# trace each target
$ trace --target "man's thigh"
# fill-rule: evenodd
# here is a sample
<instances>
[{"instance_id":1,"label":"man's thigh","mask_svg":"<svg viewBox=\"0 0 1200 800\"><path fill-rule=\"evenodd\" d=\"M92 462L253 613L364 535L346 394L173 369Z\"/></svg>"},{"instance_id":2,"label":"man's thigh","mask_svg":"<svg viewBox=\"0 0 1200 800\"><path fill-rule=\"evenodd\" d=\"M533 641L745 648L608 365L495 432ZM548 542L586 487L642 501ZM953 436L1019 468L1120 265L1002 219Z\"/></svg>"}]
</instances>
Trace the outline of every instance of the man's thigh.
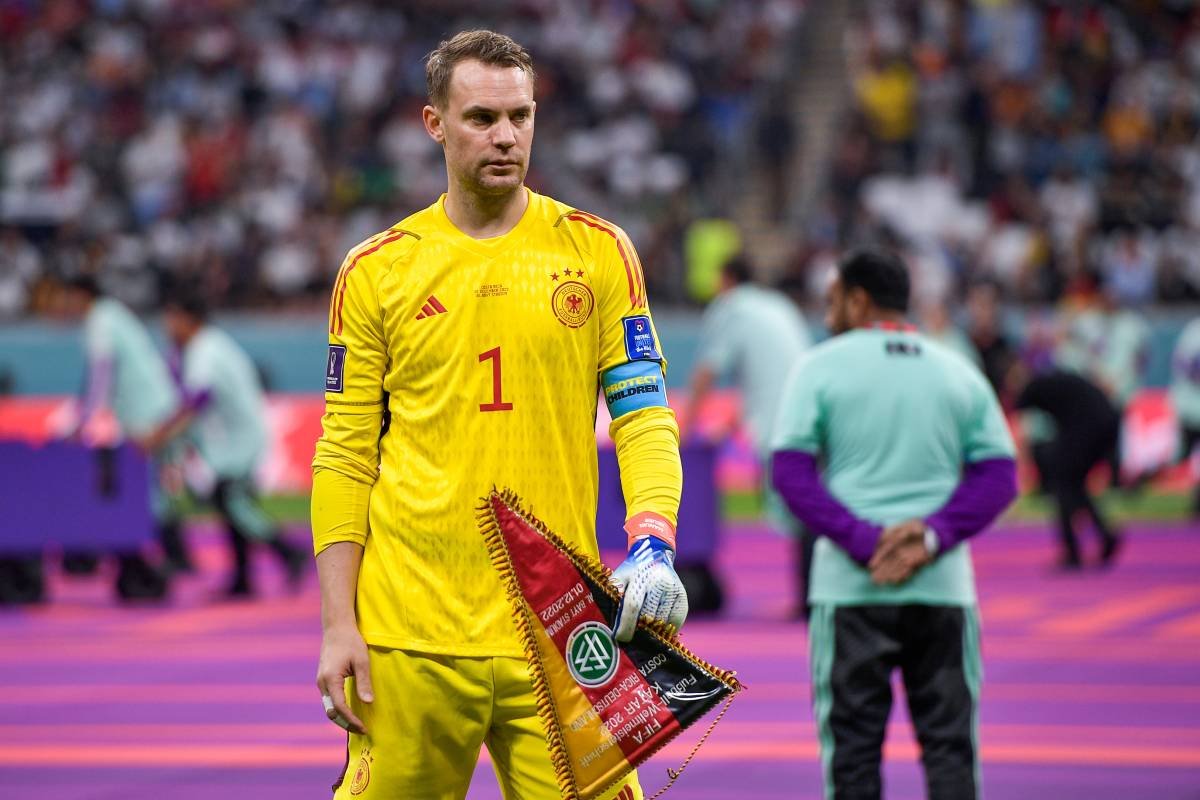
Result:
<instances>
[{"instance_id":1,"label":"man's thigh","mask_svg":"<svg viewBox=\"0 0 1200 800\"><path fill-rule=\"evenodd\" d=\"M496 693L492 723L486 742L505 800L558 800L562 797L548 749L545 730L537 713L536 704L526 662L516 658L495 658L494 663ZM600 796L602 800L641 800L644 796L634 771Z\"/></svg>"},{"instance_id":2,"label":"man's thigh","mask_svg":"<svg viewBox=\"0 0 1200 800\"><path fill-rule=\"evenodd\" d=\"M370 647L369 651L374 700L370 705L358 700L353 679L346 680L346 692L352 709L366 725L367 735L349 734L347 766L335 799L390 800L403 797L413 800L460 800L467 792L491 714L492 692L490 659L444 656Z\"/></svg>"}]
</instances>

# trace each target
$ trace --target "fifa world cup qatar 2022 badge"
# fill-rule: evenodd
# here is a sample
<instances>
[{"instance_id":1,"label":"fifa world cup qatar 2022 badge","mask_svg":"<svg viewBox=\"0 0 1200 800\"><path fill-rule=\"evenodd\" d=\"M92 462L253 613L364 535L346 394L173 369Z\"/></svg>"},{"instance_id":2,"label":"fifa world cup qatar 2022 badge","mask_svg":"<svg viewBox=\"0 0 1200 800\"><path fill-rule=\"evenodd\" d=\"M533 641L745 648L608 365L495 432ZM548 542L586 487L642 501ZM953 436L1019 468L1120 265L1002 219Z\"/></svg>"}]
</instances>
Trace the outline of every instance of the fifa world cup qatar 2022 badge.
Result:
<instances>
[{"instance_id":1,"label":"fifa world cup qatar 2022 badge","mask_svg":"<svg viewBox=\"0 0 1200 800\"><path fill-rule=\"evenodd\" d=\"M611 572L603 565L577 551L524 510L515 494L493 490L478 509L478 524L512 607L529 664L539 715L544 726L562 797L568 800L592 800L607 791L703 715L724 702L724 706L685 761L685 767L742 687L734 674L700 660L682 645L673 627L642 617L631 642L617 643L612 630L621 597L610 581ZM671 785L683 770L668 770Z\"/></svg>"}]
</instances>

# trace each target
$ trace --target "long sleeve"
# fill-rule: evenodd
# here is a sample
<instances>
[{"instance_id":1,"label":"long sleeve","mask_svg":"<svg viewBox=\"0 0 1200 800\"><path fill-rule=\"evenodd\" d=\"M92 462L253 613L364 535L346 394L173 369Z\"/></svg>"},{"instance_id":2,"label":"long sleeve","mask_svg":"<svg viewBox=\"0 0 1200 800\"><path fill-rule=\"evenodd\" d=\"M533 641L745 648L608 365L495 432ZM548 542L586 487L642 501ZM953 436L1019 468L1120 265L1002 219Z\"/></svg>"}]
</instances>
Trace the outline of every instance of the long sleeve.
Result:
<instances>
[{"instance_id":1,"label":"long sleeve","mask_svg":"<svg viewBox=\"0 0 1200 800\"><path fill-rule=\"evenodd\" d=\"M815 456L809 452L793 450L780 450L773 454L771 468L773 485L790 509L812 532L830 539L844 550L857 562L866 566L872 556L882 529L877 525L860 519L831 495L821 482Z\"/></svg>"},{"instance_id":2,"label":"long sleeve","mask_svg":"<svg viewBox=\"0 0 1200 800\"><path fill-rule=\"evenodd\" d=\"M371 489L378 476L380 439L385 398L383 384L388 358L377 288L377 266L369 257L379 246L403 235L386 232L349 252L333 289L329 320L329 344L325 375L326 410L322 420L323 432L315 447L312 510L314 546L318 552L336 541L364 542L368 533L367 510Z\"/></svg>"},{"instance_id":3,"label":"long sleeve","mask_svg":"<svg viewBox=\"0 0 1200 800\"><path fill-rule=\"evenodd\" d=\"M678 520L678 511L682 490L682 470L679 449L679 434L674 412L668 407L652 406L622 416L613 422L610 429L614 441L626 506L627 521L642 519L647 515L657 515L668 521L672 529L668 535L660 536L674 545L674 528Z\"/></svg>"},{"instance_id":4,"label":"long sleeve","mask_svg":"<svg viewBox=\"0 0 1200 800\"><path fill-rule=\"evenodd\" d=\"M942 508L926 518L926 522L937 534L942 552L979 533L990 525L1015 498L1017 493L1015 460L1008 458L993 458L967 464L964 469L963 477L952 496Z\"/></svg>"}]
</instances>

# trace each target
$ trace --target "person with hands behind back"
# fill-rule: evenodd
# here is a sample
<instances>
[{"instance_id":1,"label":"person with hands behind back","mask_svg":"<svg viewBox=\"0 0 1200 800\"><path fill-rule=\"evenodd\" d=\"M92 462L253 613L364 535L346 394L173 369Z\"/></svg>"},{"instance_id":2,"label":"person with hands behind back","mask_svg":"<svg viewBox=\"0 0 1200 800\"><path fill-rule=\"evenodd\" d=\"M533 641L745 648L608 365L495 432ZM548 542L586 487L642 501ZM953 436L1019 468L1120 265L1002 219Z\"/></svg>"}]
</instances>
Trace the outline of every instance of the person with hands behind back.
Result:
<instances>
[{"instance_id":1,"label":"person with hands behind back","mask_svg":"<svg viewBox=\"0 0 1200 800\"><path fill-rule=\"evenodd\" d=\"M772 481L788 506L818 539L814 553L810 642L814 713L818 727L827 798L880 798L882 746L892 701L890 678L894 669L901 670L931 800L958 800L980 796L975 722L980 680L979 625L968 539L986 528L1016 496L1014 444L993 390L974 363L919 334L906 320L910 281L904 264L890 252L866 248L846 254L829 290L826 324L833 337L808 352L793 369L781 404L772 444Z\"/></svg>"}]
</instances>

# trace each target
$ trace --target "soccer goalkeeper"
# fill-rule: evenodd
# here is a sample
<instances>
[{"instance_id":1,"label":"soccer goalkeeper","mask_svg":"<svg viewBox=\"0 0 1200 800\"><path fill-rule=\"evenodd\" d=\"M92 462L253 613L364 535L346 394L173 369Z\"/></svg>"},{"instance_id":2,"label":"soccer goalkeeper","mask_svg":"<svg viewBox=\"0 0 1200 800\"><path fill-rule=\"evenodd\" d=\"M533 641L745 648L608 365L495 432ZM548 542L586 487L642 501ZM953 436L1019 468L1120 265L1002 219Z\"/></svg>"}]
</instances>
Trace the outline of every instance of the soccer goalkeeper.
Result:
<instances>
[{"instance_id":1,"label":"soccer goalkeeper","mask_svg":"<svg viewBox=\"0 0 1200 800\"><path fill-rule=\"evenodd\" d=\"M608 403L627 507L629 557L614 574L625 593L616 636L629 639L639 613L681 625L687 612L686 596L672 565L681 477L676 420L666 403L662 352L649 315L640 261L624 231L609 222L530 191L523 185L535 126L534 73L529 54L511 38L487 31L470 31L442 43L426 61L429 103L422 111L426 130L444 150L449 189L436 202L350 251L337 278L331 301L324 426L314 459L313 528L321 586L323 638L317 682L328 716L349 729L347 767L335 797L464 798L482 745L487 745L506 798L558 798L559 792L510 607L476 526L474 507L494 485L512 487L538 517L588 555L598 556L594 526L597 498L597 459L594 431L598 387ZM643 797L633 774L604 795L625 800Z\"/></svg>"}]
</instances>

